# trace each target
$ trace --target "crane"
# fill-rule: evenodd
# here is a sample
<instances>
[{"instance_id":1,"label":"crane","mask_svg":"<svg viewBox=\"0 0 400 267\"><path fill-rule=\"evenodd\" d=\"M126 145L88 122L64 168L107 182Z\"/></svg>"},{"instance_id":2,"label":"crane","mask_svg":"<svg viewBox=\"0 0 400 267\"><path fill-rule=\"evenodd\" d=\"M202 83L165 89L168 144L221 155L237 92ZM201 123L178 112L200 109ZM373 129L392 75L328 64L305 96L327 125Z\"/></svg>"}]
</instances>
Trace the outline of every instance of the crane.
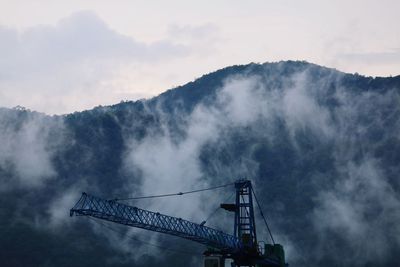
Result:
<instances>
[{"instance_id":1,"label":"crane","mask_svg":"<svg viewBox=\"0 0 400 267\"><path fill-rule=\"evenodd\" d=\"M70 216L88 216L124 225L176 236L206 245L208 249L204 252L205 258L205 267L225 267L225 259L233 259L232 266L238 267L243 266L276 267L284 267L289 265L285 262L284 251L282 245L276 244L271 234L272 243L261 247L257 240L256 227L253 205L253 194L258 206L259 203L255 194L250 180L241 179L234 183L235 187L236 195L235 203L223 203L219 206L226 210L234 213L234 234L231 235L204 225L205 221L199 224L186 220L131 206L118 202L118 199L110 200L103 199L83 192L81 197L75 205L70 211ZM265 218L260 207L261 214L265 222ZM203 190L195 190L194 193ZM175 195L181 195L184 193L179 193ZM162 195L165 196L173 195L175 194Z\"/></svg>"}]
</instances>

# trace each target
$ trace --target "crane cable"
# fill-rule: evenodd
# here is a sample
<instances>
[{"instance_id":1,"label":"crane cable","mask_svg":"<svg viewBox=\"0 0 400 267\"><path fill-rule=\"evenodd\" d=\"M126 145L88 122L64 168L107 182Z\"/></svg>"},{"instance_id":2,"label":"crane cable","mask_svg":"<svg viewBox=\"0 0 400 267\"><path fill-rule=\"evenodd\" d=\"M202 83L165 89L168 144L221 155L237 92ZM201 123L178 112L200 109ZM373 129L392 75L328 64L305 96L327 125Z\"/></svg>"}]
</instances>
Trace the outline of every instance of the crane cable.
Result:
<instances>
[{"instance_id":1,"label":"crane cable","mask_svg":"<svg viewBox=\"0 0 400 267\"><path fill-rule=\"evenodd\" d=\"M265 224L267 228L269 234L271 238L273 245L275 245L275 242L268 224L266 219L263 213L261 206L253 189L251 189L252 192L256 201L258 207L262 218L263 218Z\"/></svg>"},{"instance_id":2,"label":"crane cable","mask_svg":"<svg viewBox=\"0 0 400 267\"><path fill-rule=\"evenodd\" d=\"M135 238L132 236L128 236L130 239L144 244L150 246L156 247L166 251L168 251L182 254L193 255L198 255L198 253L180 250L174 249L167 247L159 245L145 241ZM99 225L108 229L122 236L125 234L115 229L103 222L93 218L89 217L86 217L89 219L93 221Z\"/></svg>"},{"instance_id":3,"label":"crane cable","mask_svg":"<svg viewBox=\"0 0 400 267\"><path fill-rule=\"evenodd\" d=\"M157 198L175 196L179 196L187 194L195 193L200 192L222 188L232 185L234 185L234 183L230 183L222 185L208 188L194 190L167 194L153 195L136 197L120 198L111 199L114 201L120 201L135 200L144 199Z\"/></svg>"},{"instance_id":4,"label":"crane cable","mask_svg":"<svg viewBox=\"0 0 400 267\"><path fill-rule=\"evenodd\" d=\"M221 208L220 204L213 212L209 214L209 215L205 220L200 223L201 226L204 226L209 219L215 214L216 214L217 211L221 209ZM224 203L230 200L230 199L235 193L234 191L233 193L229 195L229 197L222 203Z\"/></svg>"}]
</instances>

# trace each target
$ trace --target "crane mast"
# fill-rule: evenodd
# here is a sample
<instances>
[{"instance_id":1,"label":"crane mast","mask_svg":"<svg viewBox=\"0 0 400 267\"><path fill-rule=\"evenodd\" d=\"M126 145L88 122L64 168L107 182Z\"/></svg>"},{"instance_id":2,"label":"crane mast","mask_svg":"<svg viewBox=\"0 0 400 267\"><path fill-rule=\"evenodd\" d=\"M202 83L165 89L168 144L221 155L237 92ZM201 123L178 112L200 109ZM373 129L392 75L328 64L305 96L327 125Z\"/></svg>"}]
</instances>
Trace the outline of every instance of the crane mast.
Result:
<instances>
[{"instance_id":1,"label":"crane mast","mask_svg":"<svg viewBox=\"0 0 400 267\"><path fill-rule=\"evenodd\" d=\"M233 266L239 266L282 267L287 266L284 259L284 255L282 246L278 244L266 245L265 248L260 248L257 242L256 227L254 216L253 201L252 195L253 191L250 180L239 180L235 182L236 198L235 203L221 204L221 208L229 211L234 212L234 236L204 225L191 222L190 221L134 207L120 203L115 200L108 200L93 196L83 192L80 199L70 211L70 216L88 216L120 224L144 229L176 236L206 245L208 249L203 253L206 257L205 266L224 266L225 259L233 259Z\"/></svg>"},{"instance_id":2,"label":"crane mast","mask_svg":"<svg viewBox=\"0 0 400 267\"><path fill-rule=\"evenodd\" d=\"M237 206L235 210L235 218L234 235L238 238L242 237L243 240L246 245L251 246L257 243L256 228L255 224L253 204L252 197L252 186L250 181L247 180L243 181L239 181L235 183L236 195L236 202L235 206Z\"/></svg>"}]
</instances>

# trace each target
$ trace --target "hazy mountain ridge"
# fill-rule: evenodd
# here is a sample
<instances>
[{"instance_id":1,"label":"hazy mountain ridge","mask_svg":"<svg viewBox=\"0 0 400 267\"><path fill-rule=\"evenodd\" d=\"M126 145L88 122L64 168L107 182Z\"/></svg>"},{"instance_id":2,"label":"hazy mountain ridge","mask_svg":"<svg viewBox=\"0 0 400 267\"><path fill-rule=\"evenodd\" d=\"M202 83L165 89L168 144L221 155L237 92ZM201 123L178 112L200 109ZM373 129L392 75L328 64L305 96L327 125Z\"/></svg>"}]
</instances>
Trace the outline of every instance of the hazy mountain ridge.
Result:
<instances>
[{"instance_id":1,"label":"hazy mountain ridge","mask_svg":"<svg viewBox=\"0 0 400 267\"><path fill-rule=\"evenodd\" d=\"M106 197L149 193L160 185L162 191L174 192L190 187L199 187L245 176L252 179L256 185L277 238L288 250L288 259L292 266L322 265L327 266L394 266L399 259L396 253L400 248L400 241L396 235L400 230L394 223L400 219L398 208L400 145L398 134L400 118L400 77L375 78L349 74L305 62L289 61L285 62L232 66L204 76L195 81L168 91L150 100L127 102L61 116L48 116L27 111L0 109L0 136L7 145L0 150L0 181L5 185L0 191L3 205L0 209L2 246L10 248L1 251L0 258L7 259L6 266L38 265L83 266L93 265L116 266L132 265L147 266L158 264L165 266L179 266L191 261L191 257L179 256L158 250L150 251L140 243L128 244L126 239L118 238L80 218L68 219L68 210L83 190ZM202 198L183 204L180 216L199 221L222 199L214 196L208 205ZM174 203L149 203L144 206L172 214L179 214ZM200 253L196 259L201 259L201 248L183 241L184 247L192 247ZM170 243L168 238L149 236L161 244ZM148 257L140 259L136 254L147 253ZM215 227L224 227L214 221ZM21 242L21 237L31 242Z\"/></svg>"}]
</instances>

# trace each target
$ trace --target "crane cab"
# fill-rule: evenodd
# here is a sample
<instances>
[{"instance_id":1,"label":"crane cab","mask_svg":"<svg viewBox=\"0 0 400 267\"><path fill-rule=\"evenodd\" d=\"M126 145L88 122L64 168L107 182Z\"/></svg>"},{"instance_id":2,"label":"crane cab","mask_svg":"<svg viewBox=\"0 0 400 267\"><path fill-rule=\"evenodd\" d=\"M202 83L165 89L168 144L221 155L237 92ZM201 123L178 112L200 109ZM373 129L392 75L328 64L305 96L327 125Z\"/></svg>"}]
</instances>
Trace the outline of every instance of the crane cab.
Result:
<instances>
[{"instance_id":1,"label":"crane cab","mask_svg":"<svg viewBox=\"0 0 400 267\"><path fill-rule=\"evenodd\" d=\"M204 259L204 267L225 267L225 259L221 258L223 257L215 256L206 256Z\"/></svg>"}]
</instances>

